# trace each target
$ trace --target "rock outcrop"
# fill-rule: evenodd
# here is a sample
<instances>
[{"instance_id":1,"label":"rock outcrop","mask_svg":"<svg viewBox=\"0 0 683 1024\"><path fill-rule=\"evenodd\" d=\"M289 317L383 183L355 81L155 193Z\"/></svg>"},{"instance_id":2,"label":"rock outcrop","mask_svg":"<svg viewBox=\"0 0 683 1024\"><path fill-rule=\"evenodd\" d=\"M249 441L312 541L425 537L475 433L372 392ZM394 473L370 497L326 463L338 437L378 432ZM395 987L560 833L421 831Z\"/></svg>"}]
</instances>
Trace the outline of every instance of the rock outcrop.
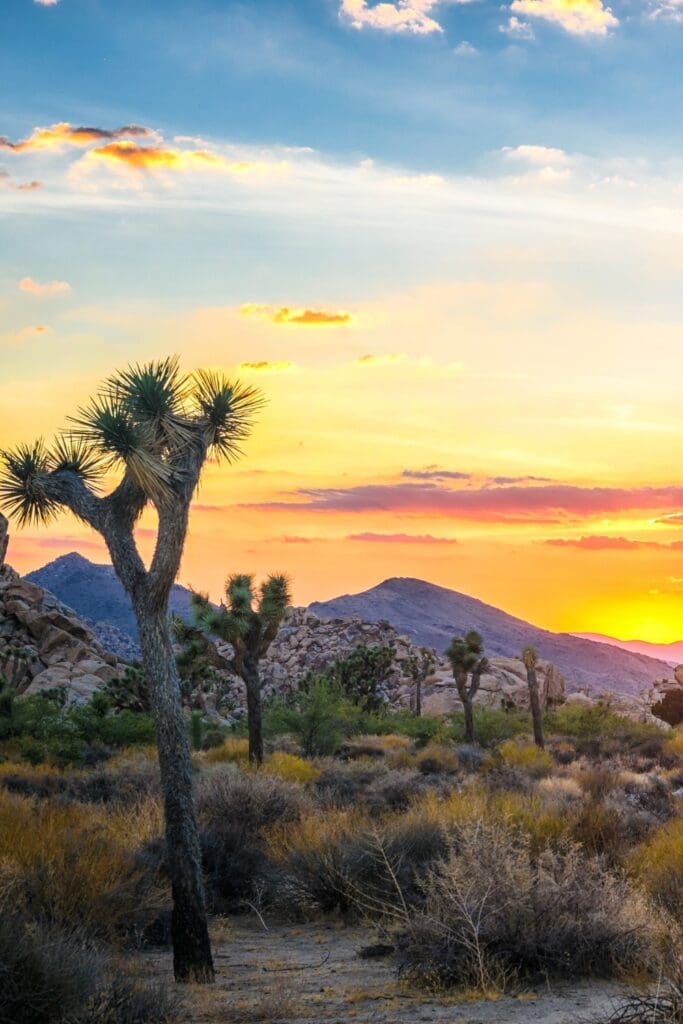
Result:
<instances>
[{"instance_id":1,"label":"rock outcrop","mask_svg":"<svg viewBox=\"0 0 683 1024\"><path fill-rule=\"evenodd\" d=\"M419 648L407 636L399 634L388 622L365 622L360 617L323 619L303 607L289 610L277 636L261 666L264 697L275 693L292 694L308 672L321 672L339 659L346 657L359 645L371 647L390 646L395 652L382 695L388 704L409 709L414 698L414 684L405 664L410 657L419 653ZM483 676L476 703L491 708L528 707L528 691L525 668L520 660L500 658L492 660L490 672ZM444 713L461 708L450 667L443 659L436 659L435 669L423 684L423 710L428 713ZM563 675L550 663L541 661L538 672L543 705L564 700L565 685ZM236 715L244 714L244 683L228 672L220 672L226 685L224 689ZM232 658L232 650L228 644L218 644L218 650L227 661Z\"/></svg>"},{"instance_id":2,"label":"rock outcrop","mask_svg":"<svg viewBox=\"0 0 683 1024\"><path fill-rule=\"evenodd\" d=\"M19 577L6 563L0 570L0 672L7 676L20 693L30 695L44 690L64 686L70 699L85 700L100 687L122 673L116 657L103 649L89 628L51 594Z\"/></svg>"}]
</instances>

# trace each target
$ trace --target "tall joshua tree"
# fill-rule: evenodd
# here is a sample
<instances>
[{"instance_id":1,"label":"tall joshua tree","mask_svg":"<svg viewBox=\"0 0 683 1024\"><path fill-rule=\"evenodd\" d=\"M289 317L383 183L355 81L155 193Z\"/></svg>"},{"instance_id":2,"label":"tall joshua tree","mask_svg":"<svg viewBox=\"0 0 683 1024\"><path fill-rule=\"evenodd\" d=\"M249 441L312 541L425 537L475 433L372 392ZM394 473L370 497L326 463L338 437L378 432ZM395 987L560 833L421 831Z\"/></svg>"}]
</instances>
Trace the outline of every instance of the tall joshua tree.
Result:
<instances>
[{"instance_id":1,"label":"tall joshua tree","mask_svg":"<svg viewBox=\"0 0 683 1024\"><path fill-rule=\"evenodd\" d=\"M239 442L248 436L255 411L263 401L258 392L207 370L188 376L181 373L176 357L156 362L131 366L105 381L89 404L70 418L71 428L48 449L41 440L1 453L0 504L22 524L44 523L65 509L103 535L117 575L131 600L139 628L143 667L150 687L157 735L163 794L168 865L173 895L172 930L175 978L179 981L213 981L214 973L205 911L200 852L193 798L189 744L184 721L178 674L172 648L167 603L182 557L191 501L207 458L211 455L231 461L240 453ZM134 539L134 526L148 503L155 507L158 518L157 544L149 568L145 568ZM119 472L119 482L105 495L96 486L102 473Z\"/></svg>"},{"instance_id":2,"label":"tall joshua tree","mask_svg":"<svg viewBox=\"0 0 683 1024\"><path fill-rule=\"evenodd\" d=\"M488 669L489 663L483 654L483 639L478 632L471 629L464 638L455 635L445 653L451 664L454 678L460 699L463 705L465 721L465 738L468 743L475 743L473 709L473 701L479 687L482 674Z\"/></svg>"},{"instance_id":3,"label":"tall joshua tree","mask_svg":"<svg viewBox=\"0 0 683 1024\"><path fill-rule=\"evenodd\" d=\"M538 660L536 649L532 646L527 646L522 653L522 660L525 665L529 692L529 700L532 719L535 744L540 748L544 748L543 724L536 669Z\"/></svg>"},{"instance_id":4,"label":"tall joshua tree","mask_svg":"<svg viewBox=\"0 0 683 1024\"><path fill-rule=\"evenodd\" d=\"M262 727L261 690L259 662L264 657L276 635L290 601L289 583L284 575L271 575L261 586L256 596L253 575L236 574L229 577L225 588L226 602L215 608L204 594L193 594L196 622L210 633L231 644L234 651L233 668L244 681L246 690L250 761L260 765L264 756Z\"/></svg>"}]
</instances>

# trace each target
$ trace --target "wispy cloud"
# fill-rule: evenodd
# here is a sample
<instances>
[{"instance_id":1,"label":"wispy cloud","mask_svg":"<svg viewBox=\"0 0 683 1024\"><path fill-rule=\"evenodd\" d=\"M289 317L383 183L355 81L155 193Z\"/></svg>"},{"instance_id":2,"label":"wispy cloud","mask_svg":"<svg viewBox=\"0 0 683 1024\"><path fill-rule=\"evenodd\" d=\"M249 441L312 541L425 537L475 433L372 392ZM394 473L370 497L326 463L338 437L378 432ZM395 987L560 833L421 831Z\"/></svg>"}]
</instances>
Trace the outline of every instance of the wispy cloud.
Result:
<instances>
[{"instance_id":1,"label":"wispy cloud","mask_svg":"<svg viewBox=\"0 0 683 1024\"><path fill-rule=\"evenodd\" d=\"M505 23L499 26L500 31L516 39L531 40L535 38L532 26L527 22L520 19L516 15L511 15Z\"/></svg>"},{"instance_id":2,"label":"wispy cloud","mask_svg":"<svg viewBox=\"0 0 683 1024\"><path fill-rule=\"evenodd\" d=\"M466 472L446 470L434 465L430 465L422 469L417 470L413 469L406 469L402 471L402 477L410 479L423 480L450 480L467 481L472 479L472 474Z\"/></svg>"},{"instance_id":3,"label":"wispy cloud","mask_svg":"<svg viewBox=\"0 0 683 1024\"><path fill-rule=\"evenodd\" d=\"M617 550L621 551L642 550L683 550L683 541L676 541L667 543L655 541L637 540L619 536L588 535L577 538L554 538L543 541L543 545L561 548L571 548L588 551L602 551Z\"/></svg>"},{"instance_id":4,"label":"wispy cloud","mask_svg":"<svg viewBox=\"0 0 683 1024\"><path fill-rule=\"evenodd\" d=\"M611 9L603 5L602 0L512 0L510 10L527 17L537 18L558 25L570 34L582 36L589 35L606 35L608 31L619 23Z\"/></svg>"},{"instance_id":5,"label":"wispy cloud","mask_svg":"<svg viewBox=\"0 0 683 1024\"><path fill-rule=\"evenodd\" d=\"M293 324L313 326L344 325L350 324L352 320L352 315L344 311L333 311L317 308L304 308L276 307L263 304L246 304L240 307L241 314L247 316L262 316L277 324Z\"/></svg>"},{"instance_id":6,"label":"wispy cloud","mask_svg":"<svg viewBox=\"0 0 683 1024\"><path fill-rule=\"evenodd\" d=\"M131 140L122 140L108 143L89 150L84 159L85 163L106 162L121 165L136 171L152 171L156 170L177 171L202 171L239 176L270 169L270 165L254 161L232 160L214 152L205 149L199 150L183 149L158 145L141 145Z\"/></svg>"},{"instance_id":7,"label":"wispy cloud","mask_svg":"<svg viewBox=\"0 0 683 1024\"><path fill-rule=\"evenodd\" d=\"M469 0L398 0L394 3L385 2L373 3L366 0L341 0L340 16L358 30L368 27L394 33L406 33L420 35L443 32L443 27L432 15L438 7L450 3L465 3Z\"/></svg>"},{"instance_id":8,"label":"wispy cloud","mask_svg":"<svg viewBox=\"0 0 683 1024\"><path fill-rule=\"evenodd\" d=\"M262 360L253 362L242 362L239 366L240 372L275 373L291 372L299 368L292 361L272 361Z\"/></svg>"},{"instance_id":9,"label":"wispy cloud","mask_svg":"<svg viewBox=\"0 0 683 1024\"><path fill-rule=\"evenodd\" d=\"M19 287L21 291L40 297L61 296L67 294L71 291L71 287L69 283L65 281L53 280L52 282L42 283L36 282L31 277L27 276L20 280Z\"/></svg>"},{"instance_id":10,"label":"wispy cloud","mask_svg":"<svg viewBox=\"0 0 683 1024\"><path fill-rule=\"evenodd\" d=\"M386 544L411 545L453 545L459 542L454 538L441 537L428 534L418 535L401 533L383 534L385 533L363 532L347 536L347 540L356 542Z\"/></svg>"},{"instance_id":11,"label":"wispy cloud","mask_svg":"<svg viewBox=\"0 0 683 1024\"><path fill-rule=\"evenodd\" d=\"M366 354L353 360L353 365L359 367L372 367L392 365L398 364L403 362L408 358L406 353L390 353L377 355L371 354Z\"/></svg>"},{"instance_id":12,"label":"wispy cloud","mask_svg":"<svg viewBox=\"0 0 683 1024\"><path fill-rule=\"evenodd\" d=\"M496 523L560 523L607 515L617 515L637 511L663 511L683 505L683 486L622 488L597 486L593 487L556 483L546 485L463 488L455 489L426 481L419 483L364 484L350 487L304 488L293 493L290 500L261 503L247 507L278 510L348 513L386 512L430 517L443 516L455 519Z\"/></svg>"},{"instance_id":13,"label":"wispy cloud","mask_svg":"<svg viewBox=\"0 0 683 1024\"><path fill-rule=\"evenodd\" d=\"M5 136L0 136L0 148L15 153L20 153L30 150L44 150L70 146L84 148L110 140L141 138L156 138L158 134L151 129L138 125L128 125L112 130L95 127L73 126L67 122L61 122L45 128L41 127L35 128L31 135L21 140L13 142Z\"/></svg>"},{"instance_id":14,"label":"wispy cloud","mask_svg":"<svg viewBox=\"0 0 683 1024\"><path fill-rule=\"evenodd\" d=\"M61 0L33 0L37 5L47 7L52 7L57 5Z\"/></svg>"}]
</instances>

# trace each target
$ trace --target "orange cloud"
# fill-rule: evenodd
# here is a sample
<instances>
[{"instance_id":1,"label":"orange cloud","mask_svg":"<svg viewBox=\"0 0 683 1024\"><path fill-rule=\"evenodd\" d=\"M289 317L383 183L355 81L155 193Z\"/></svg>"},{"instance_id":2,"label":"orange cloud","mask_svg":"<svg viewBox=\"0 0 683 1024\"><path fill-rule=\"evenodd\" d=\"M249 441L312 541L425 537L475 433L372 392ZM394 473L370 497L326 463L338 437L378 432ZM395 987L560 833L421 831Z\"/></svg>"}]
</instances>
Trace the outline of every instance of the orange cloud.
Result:
<instances>
[{"instance_id":1,"label":"orange cloud","mask_svg":"<svg viewBox=\"0 0 683 1024\"><path fill-rule=\"evenodd\" d=\"M294 363L287 361L272 361L263 360L254 362L244 362L239 365L239 370L243 372L263 372L274 373L285 372L297 369Z\"/></svg>"},{"instance_id":2,"label":"orange cloud","mask_svg":"<svg viewBox=\"0 0 683 1024\"><path fill-rule=\"evenodd\" d=\"M371 367L385 365L393 365L405 361L407 357L406 353L397 353L395 354L388 354L380 355L366 354L354 360L352 365L362 367Z\"/></svg>"},{"instance_id":3,"label":"orange cloud","mask_svg":"<svg viewBox=\"0 0 683 1024\"><path fill-rule=\"evenodd\" d=\"M571 34L578 35L606 35L608 30L619 23L609 7L604 7L601 0L513 0L510 6L511 10L526 16L539 18L558 25Z\"/></svg>"},{"instance_id":4,"label":"orange cloud","mask_svg":"<svg viewBox=\"0 0 683 1024\"><path fill-rule=\"evenodd\" d=\"M131 140L113 141L89 151L86 159L109 161L137 170L165 169L183 171L192 169L213 171L235 175L245 174L258 170L268 169L269 165L260 162L228 160L207 150L183 150L155 145L142 146Z\"/></svg>"},{"instance_id":5,"label":"orange cloud","mask_svg":"<svg viewBox=\"0 0 683 1024\"><path fill-rule=\"evenodd\" d=\"M19 286L20 290L41 297L61 295L67 294L72 290L69 282L54 280L48 283L42 284L27 276L21 279Z\"/></svg>"},{"instance_id":6,"label":"orange cloud","mask_svg":"<svg viewBox=\"0 0 683 1024\"><path fill-rule=\"evenodd\" d=\"M127 125L117 129L110 130L93 127L75 127L67 122L61 122L46 128L37 127L30 136L17 142L13 142L4 136L0 136L0 148L17 153L29 150L53 149L67 145L83 148L105 141L126 138L156 138L156 133L151 129L138 125Z\"/></svg>"},{"instance_id":7,"label":"orange cloud","mask_svg":"<svg viewBox=\"0 0 683 1024\"><path fill-rule=\"evenodd\" d=\"M549 539L543 542L547 546L595 551L618 550L683 550L683 541L677 541L666 543L655 541L635 540L621 536L612 536L591 535L573 539L557 538Z\"/></svg>"},{"instance_id":8,"label":"orange cloud","mask_svg":"<svg viewBox=\"0 0 683 1024\"><path fill-rule=\"evenodd\" d=\"M456 539L427 534L419 535L400 533L387 534L370 532L363 532L356 534L349 535L346 539L350 541L369 543L398 544L437 545L448 545L459 543Z\"/></svg>"},{"instance_id":9,"label":"orange cloud","mask_svg":"<svg viewBox=\"0 0 683 1024\"><path fill-rule=\"evenodd\" d=\"M327 325L343 325L351 323L352 319L351 313L338 311L333 312L321 309L315 309L305 308L295 309L288 307L275 307L259 304L244 304L239 311L244 315L261 315L267 317L277 324L292 324L322 326Z\"/></svg>"}]
</instances>

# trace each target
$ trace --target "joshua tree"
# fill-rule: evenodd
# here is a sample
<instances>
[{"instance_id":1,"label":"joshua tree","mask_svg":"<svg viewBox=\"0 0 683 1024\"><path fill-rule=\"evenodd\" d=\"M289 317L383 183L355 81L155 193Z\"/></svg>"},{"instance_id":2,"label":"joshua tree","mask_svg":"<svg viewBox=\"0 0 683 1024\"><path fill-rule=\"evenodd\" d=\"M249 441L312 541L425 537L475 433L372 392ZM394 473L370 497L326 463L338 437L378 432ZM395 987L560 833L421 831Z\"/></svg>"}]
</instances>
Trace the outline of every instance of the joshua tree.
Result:
<instances>
[{"instance_id":1,"label":"joshua tree","mask_svg":"<svg viewBox=\"0 0 683 1024\"><path fill-rule=\"evenodd\" d=\"M193 600L197 623L210 633L231 644L234 650L233 669L244 681L246 689L249 742L249 761L261 765L264 754L262 730L261 685L259 662L265 655L276 635L290 601L289 583L284 575L271 575L261 586L256 601L253 575L236 574L228 578L225 590L227 602L215 608L204 594L193 594Z\"/></svg>"},{"instance_id":2,"label":"joshua tree","mask_svg":"<svg viewBox=\"0 0 683 1024\"><path fill-rule=\"evenodd\" d=\"M49 450L41 440L1 453L0 504L22 524L45 523L65 508L102 535L114 568L130 599L139 625L142 664L150 689L156 727L165 812L167 857L173 897L172 931L176 980L210 982L214 975L204 902L199 841L193 799L190 753L169 626L168 600L182 557L191 501L208 455L232 461L240 452L239 441L248 436L254 414L262 400L258 392L210 371L200 371L190 377L182 374L174 357L130 367L105 381L89 404L71 418L72 429L58 438ZM148 570L134 543L134 526L150 502L158 516L157 544ZM118 484L106 495L98 494L97 483L102 473L120 472Z\"/></svg>"},{"instance_id":3,"label":"joshua tree","mask_svg":"<svg viewBox=\"0 0 683 1024\"><path fill-rule=\"evenodd\" d=\"M407 671L412 679L414 686L414 697L413 706L416 716L421 716L422 685L432 672L437 664L437 659L434 651L427 647L421 647L417 653L413 653L402 660L401 664Z\"/></svg>"},{"instance_id":4,"label":"joshua tree","mask_svg":"<svg viewBox=\"0 0 683 1024\"><path fill-rule=\"evenodd\" d=\"M536 670L538 659L536 649L532 646L527 646L522 653L522 660L526 669L529 694L529 701L532 718L535 744L540 748L544 749L543 725Z\"/></svg>"},{"instance_id":5,"label":"joshua tree","mask_svg":"<svg viewBox=\"0 0 683 1024\"><path fill-rule=\"evenodd\" d=\"M468 743L475 743L473 711L473 700L478 690L482 674L488 669L489 662L483 655L483 640L478 632L471 629L464 638L455 635L445 653L450 662L459 696L463 705L465 721L465 738ZM468 675L471 679L468 686Z\"/></svg>"}]
</instances>

